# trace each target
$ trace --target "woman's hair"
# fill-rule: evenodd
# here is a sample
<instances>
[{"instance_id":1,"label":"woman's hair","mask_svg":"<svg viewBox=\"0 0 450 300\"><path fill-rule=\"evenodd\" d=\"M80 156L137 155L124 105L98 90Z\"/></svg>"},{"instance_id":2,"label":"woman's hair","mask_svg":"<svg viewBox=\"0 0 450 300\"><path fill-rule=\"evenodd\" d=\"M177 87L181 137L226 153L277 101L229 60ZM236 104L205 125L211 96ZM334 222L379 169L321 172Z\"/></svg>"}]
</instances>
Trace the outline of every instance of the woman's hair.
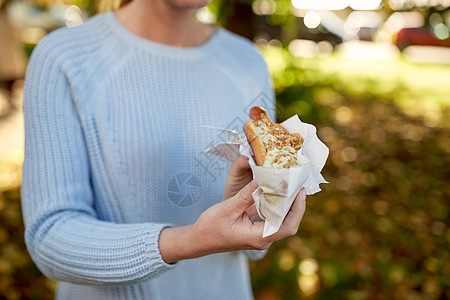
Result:
<instances>
[{"instance_id":1,"label":"woman's hair","mask_svg":"<svg viewBox=\"0 0 450 300\"><path fill-rule=\"evenodd\" d=\"M128 3L132 1L133 0L99 0L98 3L97 8L97 12L99 12L99 13L111 10L115 10Z\"/></svg>"},{"instance_id":2,"label":"woman's hair","mask_svg":"<svg viewBox=\"0 0 450 300\"><path fill-rule=\"evenodd\" d=\"M121 0L119 6L120 7L132 1L133 0Z\"/></svg>"}]
</instances>

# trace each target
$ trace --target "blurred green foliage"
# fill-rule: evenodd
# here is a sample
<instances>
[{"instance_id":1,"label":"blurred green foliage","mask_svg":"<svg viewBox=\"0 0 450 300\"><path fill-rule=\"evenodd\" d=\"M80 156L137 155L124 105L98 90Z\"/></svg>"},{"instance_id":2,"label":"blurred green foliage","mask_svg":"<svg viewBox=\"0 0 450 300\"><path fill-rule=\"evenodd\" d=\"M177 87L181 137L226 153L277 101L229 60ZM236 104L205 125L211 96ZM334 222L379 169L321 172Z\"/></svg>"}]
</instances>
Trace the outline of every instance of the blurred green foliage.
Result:
<instances>
[{"instance_id":1,"label":"blurred green foliage","mask_svg":"<svg viewBox=\"0 0 450 300\"><path fill-rule=\"evenodd\" d=\"M307 209L297 237L273 244L265 260L251 264L253 284L257 299L413 299L450 299L450 257L449 253L450 235L449 223L450 175L449 86L435 81L434 89L400 78L410 69L420 68L424 74L413 73L413 80L426 80L427 67L393 62L395 68L399 68L399 76L393 76L388 71L383 77L367 70L369 62L364 61L365 70L354 74L346 72L345 66L363 63L335 58L294 59L280 47L264 50L274 77L278 101L277 112L279 122L297 113L303 121L317 125L319 137L330 147L330 155L322 175L331 183L321 186L323 191L307 198ZM427 66L434 71L434 80L449 80L449 67ZM417 109L411 109L404 103L407 96ZM340 64L340 71L333 71L333 64ZM426 107L434 107L432 118ZM441 68L440 72L433 68Z\"/></svg>"}]
</instances>

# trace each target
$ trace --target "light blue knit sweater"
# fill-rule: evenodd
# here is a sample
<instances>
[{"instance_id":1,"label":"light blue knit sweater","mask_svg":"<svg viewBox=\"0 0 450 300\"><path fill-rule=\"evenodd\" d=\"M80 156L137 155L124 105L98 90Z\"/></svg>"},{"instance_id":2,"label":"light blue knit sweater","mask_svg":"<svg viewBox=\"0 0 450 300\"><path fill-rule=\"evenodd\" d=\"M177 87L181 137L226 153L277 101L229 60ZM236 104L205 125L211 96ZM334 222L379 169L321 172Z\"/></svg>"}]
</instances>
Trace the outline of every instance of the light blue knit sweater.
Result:
<instances>
[{"instance_id":1,"label":"light blue knit sweater","mask_svg":"<svg viewBox=\"0 0 450 300\"><path fill-rule=\"evenodd\" d=\"M26 243L33 260L46 276L60 281L57 296L64 299L252 299L247 260L247 256L257 258L262 253L253 251L217 254L169 265L162 260L158 247L159 232L165 227L192 224L205 209L222 200L223 188L229 163L216 156L204 153L204 149L226 139L220 132L201 125L241 129L250 106L259 105L274 109L274 95L264 60L251 42L219 28L205 44L191 48L178 48L148 41L133 34L118 21L112 12L93 17L79 27L59 29L48 36L34 49L27 73L24 106L26 136L22 191Z\"/></svg>"}]
</instances>

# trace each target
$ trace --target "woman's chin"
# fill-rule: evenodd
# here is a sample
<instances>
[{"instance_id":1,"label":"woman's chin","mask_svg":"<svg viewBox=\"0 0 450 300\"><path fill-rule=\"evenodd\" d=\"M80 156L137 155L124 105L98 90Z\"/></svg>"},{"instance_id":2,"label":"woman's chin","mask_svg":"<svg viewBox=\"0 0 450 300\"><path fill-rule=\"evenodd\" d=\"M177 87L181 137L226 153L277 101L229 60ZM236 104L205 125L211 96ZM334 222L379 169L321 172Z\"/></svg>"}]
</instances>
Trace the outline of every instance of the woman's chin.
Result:
<instances>
[{"instance_id":1,"label":"woman's chin","mask_svg":"<svg viewBox=\"0 0 450 300\"><path fill-rule=\"evenodd\" d=\"M212 1L210 0L163 0L165 1L169 4L175 7L183 9L197 9L203 7L207 5Z\"/></svg>"}]
</instances>

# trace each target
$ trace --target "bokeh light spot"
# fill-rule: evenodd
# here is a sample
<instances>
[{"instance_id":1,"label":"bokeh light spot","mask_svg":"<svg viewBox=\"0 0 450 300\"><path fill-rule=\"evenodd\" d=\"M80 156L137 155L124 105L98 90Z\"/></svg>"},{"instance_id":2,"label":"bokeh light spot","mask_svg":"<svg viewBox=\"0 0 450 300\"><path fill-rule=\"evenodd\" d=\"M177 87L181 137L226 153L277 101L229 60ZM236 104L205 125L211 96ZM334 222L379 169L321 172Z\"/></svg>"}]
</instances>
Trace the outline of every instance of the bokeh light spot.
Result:
<instances>
[{"instance_id":1,"label":"bokeh light spot","mask_svg":"<svg viewBox=\"0 0 450 300\"><path fill-rule=\"evenodd\" d=\"M205 24L215 24L217 20L216 15L212 13L208 6L206 6L201 8L197 11L197 12L196 16L199 21Z\"/></svg>"},{"instance_id":2,"label":"bokeh light spot","mask_svg":"<svg viewBox=\"0 0 450 300\"><path fill-rule=\"evenodd\" d=\"M77 26L83 23L83 19L81 16L81 10L78 6L74 5L71 5L66 9L65 14L66 22L66 26L71 27Z\"/></svg>"},{"instance_id":3,"label":"bokeh light spot","mask_svg":"<svg viewBox=\"0 0 450 300\"><path fill-rule=\"evenodd\" d=\"M352 118L353 115L351 110L347 107L346 106L342 106L338 108L337 108L334 115L336 122L342 125L346 125L351 122Z\"/></svg>"},{"instance_id":4,"label":"bokeh light spot","mask_svg":"<svg viewBox=\"0 0 450 300\"><path fill-rule=\"evenodd\" d=\"M42 28L38 27L25 27L27 28L22 29L20 33L20 38L23 43L28 44L36 44L46 35L46 31Z\"/></svg>"},{"instance_id":5,"label":"bokeh light spot","mask_svg":"<svg viewBox=\"0 0 450 300\"><path fill-rule=\"evenodd\" d=\"M341 151L341 155L342 159L346 162L353 162L357 157L357 153L355 149L351 147L346 147Z\"/></svg>"},{"instance_id":6,"label":"bokeh light spot","mask_svg":"<svg viewBox=\"0 0 450 300\"><path fill-rule=\"evenodd\" d=\"M448 38L450 36L448 27L445 24L441 23L437 25L436 25L433 30L435 35L438 39L444 40Z\"/></svg>"},{"instance_id":7,"label":"bokeh light spot","mask_svg":"<svg viewBox=\"0 0 450 300\"><path fill-rule=\"evenodd\" d=\"M305 296L309 296L314 294L317 291L318 287L319 278L317 274L314 274L310 275L300 275L298 278L298 285L300 289Z\"/></svg>"},{"instance_id":8,"label":"bokeh light spot","mask_svg":"<svg viewBox=\"0 0 450 300\"><path fill-rule=\"evenodd\" d=\"M292 269L294 267L295 261L295 257L294 255L291 251L287 250L286 250L281 252L279 260L279 264L280 268L284 271L288 271Z\"/></svg>"},{"instance_id":9,"label":"bokeh light spot","mask_svg":"<svg viewBox=\"0 0 450 300\"><path fill-rule=\"evenodd\" d=\"M320 16L317 12L313 11L309 11L305 16L303 20L306 27L311 28L316 28L320 25L321 21L321 17Z\"/></svg>"},{"instance_id":10,"label":"bokeh light spot","mask_svg":"<svg viewBox=\"0 0 450 300\"><path fill-rule=\"evenodd\" d=\"M347 7L349 3L350 0L291 0L292 5L296 8L299 9L314 9L335 10L341 10Z\"/></svg>"},{"instance_id":11,"label":"bokeh light spot","mask_svg":"<svg viewBox=\"0 0 450 300\"><path fill-rule=\"evenodd\" d=\"M255 0L252 5L253 12L258 15L269 15L274 13L277 7L277 5L276 1L272 0Z\"/></svg>"},{"instance_id":12,"label":"bokeh light spot","mask_svg":"<svg viewBox=\"0 0 450 300\"><path fill-rule=\"evenodd\" d=\"M324 126L326 127L323 127L319 128L318 133L320 139L325 142L331 142L335 139L336 135L336 134L333 128Z\"/></svg>"},{"instance_id":13,"label":"bokeh light spot","mask_svg":"<svg viewBox=\"0 0 450 300\"><path fill-rule=\"evenodd\" d=\"M318 270L318 265L317 261L313 258L307 258L300 262L299 266L299 270L302 274L307 275L311 275L317 272Z\"/></svg>"},{"instance_id":14,"label":"bokeh light spot","mask_svg":"<svg viewBox=\"0 0 450 300\"><path fill-rule=\"evenodd\" d=\"M318 52L318 46L314 41L299 39L293 39L289 44L288 49L292 56L297 57L314 57Z\"/></svg>"}]
</instances>

